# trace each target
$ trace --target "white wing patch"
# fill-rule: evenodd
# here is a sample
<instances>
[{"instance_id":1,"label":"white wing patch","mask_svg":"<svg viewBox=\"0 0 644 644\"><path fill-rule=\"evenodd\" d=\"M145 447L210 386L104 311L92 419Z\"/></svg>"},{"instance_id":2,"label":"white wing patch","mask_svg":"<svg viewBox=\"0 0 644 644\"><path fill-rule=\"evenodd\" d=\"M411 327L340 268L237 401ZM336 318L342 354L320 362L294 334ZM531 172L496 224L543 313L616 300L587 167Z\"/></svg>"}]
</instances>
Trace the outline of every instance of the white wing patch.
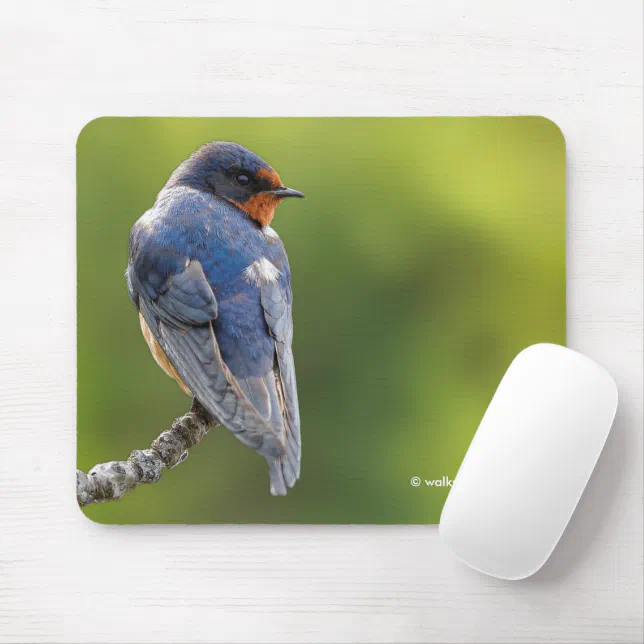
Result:
<instances>
[{"instance_id":1,"label":"white wing patch","mask_svg":"<svg viewBox=\"0 0 644 644\"><path fill-rule=\"evenodd\" d=\"M279 237L276 231L269 226L265 226L263 229L263 232L266 237L270 239L279 239Z\"/></svg>"},{"instance_id":2,"label":"white wing patch","mask_svg":"<svg viewBox=\"0 0 644 644\"><path fill-rule=\"evenodd\" d=\"M243 271L243 279L248 283L259 287L263 284L275 283L281 274L281 273L269 260L264 257L254 262Z\"/></svg>"}]
</instances>

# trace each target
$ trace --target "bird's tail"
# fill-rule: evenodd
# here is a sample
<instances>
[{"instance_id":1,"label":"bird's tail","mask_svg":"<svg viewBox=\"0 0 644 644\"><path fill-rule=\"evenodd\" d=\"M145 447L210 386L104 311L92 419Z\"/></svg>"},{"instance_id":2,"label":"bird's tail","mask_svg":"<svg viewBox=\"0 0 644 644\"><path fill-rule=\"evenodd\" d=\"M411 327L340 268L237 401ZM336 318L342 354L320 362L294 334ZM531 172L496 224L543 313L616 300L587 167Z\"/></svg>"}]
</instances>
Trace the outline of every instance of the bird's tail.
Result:
<instances>
[{"instance_id":1,"label":"bird's tail","mask_svg":"<svg viewBox=\"0 0 644 644\"><path fill-rule=\"evenodd\" d=\"M299 459L299 454L290 454L288 449L287 453L279 457L267 457L269 469L270 485L270 491L273 496L283 496L287 494L288 488L292 488L299 477L300 472Z\"/></svg>"}]
</instances>

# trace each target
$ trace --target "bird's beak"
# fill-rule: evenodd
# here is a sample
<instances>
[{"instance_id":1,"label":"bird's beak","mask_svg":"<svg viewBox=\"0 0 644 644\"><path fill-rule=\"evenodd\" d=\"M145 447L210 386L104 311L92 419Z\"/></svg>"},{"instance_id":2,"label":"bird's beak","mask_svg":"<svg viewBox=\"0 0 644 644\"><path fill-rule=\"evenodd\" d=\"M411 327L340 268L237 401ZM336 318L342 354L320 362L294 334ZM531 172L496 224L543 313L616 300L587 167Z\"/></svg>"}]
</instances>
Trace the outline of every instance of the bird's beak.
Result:
<instances>
[{"instance_id":1,"label":"bird's beak","mask_svg":"<svg viewBox=\"0 0 644 644\"><path fill-rule=\"evenodd\" d=\"M278 188L268 191L267 192L277 197L285 198L290 197L304 198L305 196L302 192L283 186L278 187Z\"/></svg>"}]
</instances>

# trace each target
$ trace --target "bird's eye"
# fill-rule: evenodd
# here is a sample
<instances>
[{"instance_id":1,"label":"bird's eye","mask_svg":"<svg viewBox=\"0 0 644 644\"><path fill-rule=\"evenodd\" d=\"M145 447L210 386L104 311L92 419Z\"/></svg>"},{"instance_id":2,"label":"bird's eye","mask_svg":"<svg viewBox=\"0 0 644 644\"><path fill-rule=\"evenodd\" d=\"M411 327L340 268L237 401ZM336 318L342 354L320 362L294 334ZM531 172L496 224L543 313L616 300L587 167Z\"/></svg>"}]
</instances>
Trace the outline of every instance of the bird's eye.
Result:
<instances>
[{"instance_id":1,"label":"bird's eye","mask_svg":"<svg viewBox=\"0 0 644 644\"><path fill-rule=\"evenodd\" d=\"M251 179L249 175L245 173L239 173L234 176L235 181L238 185L242 187L246 187L251 183Z\"/></svg>"}]
</instances>

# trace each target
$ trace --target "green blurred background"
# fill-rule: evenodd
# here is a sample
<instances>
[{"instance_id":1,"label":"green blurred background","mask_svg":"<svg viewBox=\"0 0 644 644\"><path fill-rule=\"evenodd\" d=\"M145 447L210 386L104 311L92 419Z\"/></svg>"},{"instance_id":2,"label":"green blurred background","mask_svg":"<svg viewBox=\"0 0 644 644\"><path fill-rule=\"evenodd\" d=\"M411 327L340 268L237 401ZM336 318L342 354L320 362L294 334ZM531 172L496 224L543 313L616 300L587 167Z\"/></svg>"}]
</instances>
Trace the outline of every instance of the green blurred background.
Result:
<instances>
[{"instance_id":1,"label":"green blurred background","mask_svg":"<svg viewBox=\"0 0 644 644\"><path fill-rule=\"evenodd\" d=\"M437 523L449 488L410 485L411 476L427 479L453 478L501 376L515 355L529 344L546 341L565 344L565 143L554 123L539 117L478 118L100 118L85 126L77 145L78 264L78 466L86 471L98 462L126 459L132 449L143 449L190 406L190 401L154 362L141 335L137 314L127 296L124 276L130 227L149 208L173 169L203 142L230 139L251 149L273 165L287 185L305 192L307 199L288 201L279 208L274 224L287 249L293 274L296 366L302 423L303 451L301 479L285 498L270 497L266 462L222 428L214 429L185 462L155 484L141 487L121 501L84 508L86 516L103 523Z\"/></svg>"}]
</instances>

